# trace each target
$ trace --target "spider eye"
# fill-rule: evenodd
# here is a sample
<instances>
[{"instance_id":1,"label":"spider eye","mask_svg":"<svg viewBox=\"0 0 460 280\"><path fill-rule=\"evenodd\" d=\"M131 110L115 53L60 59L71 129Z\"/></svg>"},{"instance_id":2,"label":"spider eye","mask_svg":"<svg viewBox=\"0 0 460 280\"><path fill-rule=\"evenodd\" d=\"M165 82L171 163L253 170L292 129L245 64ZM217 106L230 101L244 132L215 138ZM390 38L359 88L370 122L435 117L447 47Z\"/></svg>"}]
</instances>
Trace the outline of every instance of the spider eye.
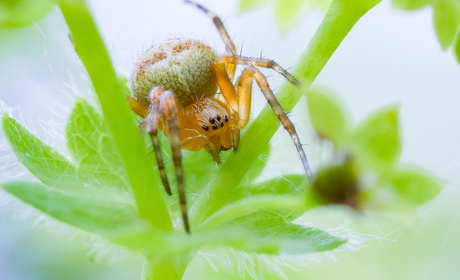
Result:
<instances>
[{"instance_id":1,"label":"spider eye","mask_svg":"<svg viewBox=\"0 0 460 280\"><path fill-rule=\"evenodd\" d=\"M224 121L227 122L228 122L228 116L226 114L224 117Z\"/></svg>"},{"instance_id":2,"label":"spider eye","mask_svg":"<svg viewBox=\"0 0 460 280\"><path fill-rule=\"evenodd\" d=\"M218 115L214 118L216 118L219 123L221 121L221 117Z\"/></svg>"},{"instance_id":3,"label":"spider eye","mask_svg":"<svg viewBox=\"0 0 460 280\"><path fill-rule=\"evenodd\" d=\"M213 117L212 116L209 120L210 123L213 124L215 123L215 118Z\"/></svg>"},{"instance_id":4,"label":"spider eye","mask_svg":"<svg viewBox=\"0 0 460 280\"><path fill-rule=\"evenodd\" d=\"M209 127L205 125L202 125L202 127L205 131L209 131Z\"/></svg>"},{"instance_id":5,"label":"spider eye","mask_svg":"<svg viewBox=\"0 0 460 280\"><path fill-rule=\"evenodd\" d=\"M218 126L214 124L212 127L213 130L217 130L218 128Z\"/></svg>"}]
</instances>

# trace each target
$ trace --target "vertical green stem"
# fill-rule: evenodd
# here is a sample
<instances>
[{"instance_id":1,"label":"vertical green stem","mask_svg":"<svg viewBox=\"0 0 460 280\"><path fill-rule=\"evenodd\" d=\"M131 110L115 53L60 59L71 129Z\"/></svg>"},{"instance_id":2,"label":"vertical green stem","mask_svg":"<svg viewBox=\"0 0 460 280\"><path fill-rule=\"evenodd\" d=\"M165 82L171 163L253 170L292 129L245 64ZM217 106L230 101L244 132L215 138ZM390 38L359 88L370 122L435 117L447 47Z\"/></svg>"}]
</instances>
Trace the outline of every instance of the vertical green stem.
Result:
<instances>
[{"instance_id":1,"label":"vertical green stem","mask_svg":"<svg viewBox=\"0 0 460 280\"><path fill-rule=\"evenodd\" d=\"M278 100L286 111L291 111L300 99L304 90L308 88L318 75L332 55L354 25L364 14L382 0L334 0L324 19L298 63L293 72L303 85L303 90L299 90L286 82L277 95ZM279 126L278 119L269 106L266 106L249 128L240 142L238 152L229 156L216 175L203 191L203 195L195 202L190 211L191 223L193 228L211 214L220 209L227 200L233 190L239 183L247 171L277 130Z\"/></svg>"},{"instance_id":2,"label":"vertical green stem","mask_svg":"<svg viewBox=\"0 0 460 280\"><path fill-rule=\"evenodd\" d=\"M96 26L95 22L85 0L62 0L58 3L74 40L75 48L89 75L100 102L103 114L111 130L124 163L129 177L134 196L136 200L140 216L150 222L154 228L169 231L173 229L171 220L154 175L152 166L147 154L144 144L130 114L126 98L124 97L108 52Z\"/></svg>"}]
</instances>

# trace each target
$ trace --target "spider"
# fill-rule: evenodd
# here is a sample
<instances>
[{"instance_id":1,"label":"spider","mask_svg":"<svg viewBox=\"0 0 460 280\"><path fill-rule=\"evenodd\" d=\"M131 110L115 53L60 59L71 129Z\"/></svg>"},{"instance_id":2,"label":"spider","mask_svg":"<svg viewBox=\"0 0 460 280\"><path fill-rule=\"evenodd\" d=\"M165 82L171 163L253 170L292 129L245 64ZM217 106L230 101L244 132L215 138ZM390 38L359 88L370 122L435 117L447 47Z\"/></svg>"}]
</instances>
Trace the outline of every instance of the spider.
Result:
<instances>
[{"instance_id":1,"label":"spider","mask_svg":"<svg viewBox=\"0 0 460 280\"><path fill-rule=\"evenodd\" d=\"M175 170L181 211L186 232L190 234L181 160L181 148L192 151L204 149L211 155L214 161L220 163L219 152L232 149L236 152L239 144L240 132L249 122L253 78L255 80L275 113L292 138L302 161L307 177L312 176L305 154L294 126L275 97L265 77L257 67L270 68L278 72L296 86L300 87L298 80L272 60L244 57L236 54L236 49L219 17L201 5L188 0L184 0L205 13L212 19L226 45L226 54L218 56L215 50L201 40L190 38L176 38L157 43L141 56L135 65L129 80L129 86L133 97L128 99L132 111L144 119L139 125L149 133L164 187L168 194L172 195L166 174L157 134L159 130L170 139ZM235 83L232 83L237 65L244 65L245 67ZM220 88L221 95L216 92Z\"/></svg>"}]
</instances>

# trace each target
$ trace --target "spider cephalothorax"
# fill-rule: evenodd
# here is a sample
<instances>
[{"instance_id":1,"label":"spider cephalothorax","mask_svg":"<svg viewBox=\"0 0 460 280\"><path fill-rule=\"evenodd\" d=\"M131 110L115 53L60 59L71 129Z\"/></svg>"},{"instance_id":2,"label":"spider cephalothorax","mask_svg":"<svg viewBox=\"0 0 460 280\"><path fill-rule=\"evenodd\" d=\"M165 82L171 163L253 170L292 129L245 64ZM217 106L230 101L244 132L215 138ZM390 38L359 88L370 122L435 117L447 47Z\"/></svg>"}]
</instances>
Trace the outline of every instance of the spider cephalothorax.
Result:
<instances>
[{"instance_id":1,"label":"spider cephalothorax","mask_svg":"<svg viewBox=\"0 0 460 280\"><path fill-rule=\"evenodd\" d=\"M190 38L172 39L158 43L148 50L137 62L130 77L129 85L133 98L129 99L132 110L144 119L140 126L150 134L162 180L166 191L171 194L165 171L157 133L159 129L171 140L172 156L174 162L182 214L186 231L190 233L185 197L180 148L195 151L205 148L216 162L220 162L219 152L233 148L236 152L239 142L240 130L246 126L249 120L253 78L257 82L267 100L285 128L290 134L302 160L307 176L312 176L306 157L294 127L272 92L265 77L256 67L272 68L284 76L295 85L299 87L299 82L285 70L272 60L244 57L236 55L236 50L219 18L203 7L186 0L208 14L213 20L225 43L228 54L217 56L215 51L205 43L199 40ZM233 79L237 65L246 65L234 85ZM218 97L217 91L218 87L222 95Z\"/></svg>"}]
</instances>

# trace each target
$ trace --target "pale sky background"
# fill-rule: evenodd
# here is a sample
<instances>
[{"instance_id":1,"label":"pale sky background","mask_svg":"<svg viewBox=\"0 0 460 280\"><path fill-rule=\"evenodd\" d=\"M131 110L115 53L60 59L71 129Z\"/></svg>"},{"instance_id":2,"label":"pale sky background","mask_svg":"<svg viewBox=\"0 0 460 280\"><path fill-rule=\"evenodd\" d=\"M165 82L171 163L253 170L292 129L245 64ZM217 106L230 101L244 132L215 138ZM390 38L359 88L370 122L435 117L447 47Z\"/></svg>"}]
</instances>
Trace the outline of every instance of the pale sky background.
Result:
<instances>
[{"instance_id":1,"label":"pale sky background","mask_svg":"<svg viewBox=\"0 0 460 280\"><path fill-rule=\"evenodd\" d=\"M348 106L357 123L372 111L390 104L400 103L404 144L402 161L422 166L445 180L447 188L436 200L422 207L412 216L370 213L359 217L341 209L319 209L304 216L304 222L323 228L339 228L347 226L368 239L358 251L343 250L334 254L337 262L321 254L322 265L311 262L311 268L300 267L301 272L292 272L290 277L324 279L458 279L460 275L458 264L460 260L460 223L457 219L460 213L459 193L460 181L460 68L450 51L442 52L433 30L431 10L427 9L410 13L392 9L389 1L383 1L360 20L333 56L316 80L315 85L328 87L340 96ZM38 135L60 151L66 153L62 129L77 94L90 95L91 90L85 73L67 38L67 27L58 9L54 9L48 16L30 27L0 33L0 99L13 110L14 115L35 129ZM85 279L129 279L140 272L140 259L129 259L122 262L93 261L95 255L87 241L81 246L84 237L75 237L72 241L65 233L57 234L40 226L34 227L37 218L24 218L30 211L2 196L0 202L0 275L6 275L6 279L79 279L55 276L55 272L46 272L46 260L69 270L73 259L81 266L72 268L80 272L85 271ZM192 7L179 1L123 1L91 0L95 14L116 66L121 73L128 74L136 58L153 43L170 37L187 36L202 38L219 51L224 52L224 45L210 19ZM321 21L320 12L312 13L293 31L283 38L275 25L272 4L245 15L237 15L237 1L208 0L200 2L221 17L238 49L243 45L243 54L247 56L262 56L273 59L286 68L293 67ZM280 130L273 139L273 151L266 169L266 176L276 176L289 172L301 172L302 168L287 134ZM302 139L311 139L311 129L301 123L307 115L302 99L292 114ZM14 173L6 173L4 167L11 164L6 147L1 147L0 154L3 158L1 180L5 180L22 168L14 169ZM253 113L257 113L265 103L259 91L255 90ZM284 82L283 78L268 71L263 72L271 75L269 81L274 89ZM195 266L196 271L204 267L213 272L212 265ZM208 277L219 277L218 271ZM193 269L186 275L193 276ZM314 142L306 150L314 148ZM32 178L26 175L20 179Z\"/></svg>"}]
</instances>

